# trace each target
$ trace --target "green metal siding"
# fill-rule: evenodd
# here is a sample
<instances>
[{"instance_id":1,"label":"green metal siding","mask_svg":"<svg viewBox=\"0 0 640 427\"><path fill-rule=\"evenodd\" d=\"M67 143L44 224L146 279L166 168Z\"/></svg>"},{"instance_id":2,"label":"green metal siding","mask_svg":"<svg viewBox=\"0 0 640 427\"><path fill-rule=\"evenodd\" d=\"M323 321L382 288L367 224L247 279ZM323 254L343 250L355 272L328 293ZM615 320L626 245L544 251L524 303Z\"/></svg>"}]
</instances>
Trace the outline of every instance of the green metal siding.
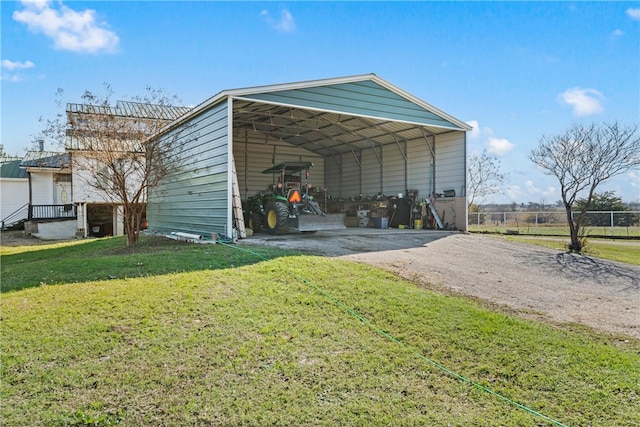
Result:
<instances>
[{"instance_id":1,"label":"green metal siding","mask_svg":"<svg viewBox=\"0 0 640 427\"><path fill-rule=\"evenodd\" d=\"M247 95L242 98L259 100L274 103L279 103L323 110L342 112L350 114L402 121L458 129L456 125L448 121L376 83L372 81L357 82L296 89Z\"/></svg>"},{"instance_id":2,"label":"green metal siding","mask_svg":"<svg viewBox=\"0 0 640 427\"><path fill-rule=\"evenodd\" d=\"M210 237L212 233L226 235L228 227L228 202L230 198L228 181L229 155L228 136L229 138L227 101L225 100L163 136L163 138L176 138L185 143L182 154L184 162L182 170L168 179L149 195L147 214L150 229L154 231L169 232L181 231Z\"/></svg>"}]
</instances>

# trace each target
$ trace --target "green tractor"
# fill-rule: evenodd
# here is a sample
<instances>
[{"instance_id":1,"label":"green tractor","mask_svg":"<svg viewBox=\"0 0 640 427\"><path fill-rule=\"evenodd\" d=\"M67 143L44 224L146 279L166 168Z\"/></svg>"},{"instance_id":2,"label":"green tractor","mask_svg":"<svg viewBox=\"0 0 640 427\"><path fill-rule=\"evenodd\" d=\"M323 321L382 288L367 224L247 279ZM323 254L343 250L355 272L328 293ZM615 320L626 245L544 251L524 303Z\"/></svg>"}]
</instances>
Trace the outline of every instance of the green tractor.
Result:
<instances>
[{"instance_id":1,"label":"green tractor","mask_svg":"<svg viewBox=\"0 0 640 427\"><path fill-rule=\"evenodd\" d=\"M272 235L279 235L286 234L293 230L304 232L312 232L324 230L346 229L344 214L333 214L329 215L323 212L319 205L309 193L310 185L309 181L310 169L314 164L310 162L284 162L262 171L266 174L279 174L279 180L270 193L260 193L249 198L245 204L245 224L256 233L263 230Z\"/></svg>"}]
</instances>

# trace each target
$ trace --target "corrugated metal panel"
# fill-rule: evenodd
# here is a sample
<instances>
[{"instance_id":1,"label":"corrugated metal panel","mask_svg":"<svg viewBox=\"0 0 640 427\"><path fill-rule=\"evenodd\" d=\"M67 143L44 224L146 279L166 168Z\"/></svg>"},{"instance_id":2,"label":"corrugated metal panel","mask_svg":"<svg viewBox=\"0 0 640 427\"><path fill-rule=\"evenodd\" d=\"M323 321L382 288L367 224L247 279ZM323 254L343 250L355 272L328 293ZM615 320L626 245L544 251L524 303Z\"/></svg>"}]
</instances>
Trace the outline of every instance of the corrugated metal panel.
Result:
<instances>
[{"instance_id":1,"label":"corrugated metal panel","mask_svg":"<svg viewBox=\"0 0 640 427\"><path fill-rule=\"evenodd\" d=\"M257 93L243 96L244 98L330 111L334 111L363 116L446 127L457 129L456 125L448 121L372 81L363 81L334 85L286 90L277 92Z\"/></svg>"},{"instance_id":2,"label":"corrugated metal panel","mask_svg":"<svg viewBox=\"0 0 640 427\"><path fill-rule=\"evenodd\" d=\"M179 231L194 233L208 236L215 232L222 235L227 234L228 202L229 198L228 189L228 146L227 103L222 103L194 118L189 125L174 129L162 138L176 138L185 144L182 154L184 165L181 171L168 179L149 195L147 212L151 230L170 232Z\"/></svg>"},{"instance_id":3,"label":"corrugated metal panel","mask_svg":"<svg viewBox=\"0 0 640 427\"><path fill-rule=\"evenodd\" d=\"M68 103L66 107L66 113L71 114L106 115L135 118L149 118L169 121L174 120L191 110L191 107L186 107L125 101L117 101L116 106L102 105L96 105L73 103Z\"/></svg>"},{"instance_id":4,"label":"corrugated metal panel","mask_svg":"<svg viewBox=\"0 0 640 427\"><path fill-rule=\"evenodd\" d=\"M408 189L416 189L419 191L418 195L420 199L426 198L432 193L432 181L433 177L432 166L432 156L425 139L419 139L407 142L408 172Z\"/></svg>"},{"instance_id":5,"label":"corrugated metal panel","mask_svg":"<svg viewBox=\"0 0 640 427\"><path fill-rule=\"evenodd\" d=\"M465 151L465 142L464 133L455 133L436 137L436 192L441 193L445 190L454 189L457 196L465 196L465 170L466 166Z\"/></svg>"},{"instance_id":6,"label":"corrugated metal panel","mask_svg":"<svg viewBox=\"0 0 640 427\"><path fill-rule=\"evenodd\" d=\"M324 186L327 190L328 194L333 198L341 197L342 192L341 179L341 156L331 156L325 158L324 166L325 176L325 182Z\"/></svg>"},{"instance_id":7,"label":"corrugated metal panel","mask_svg":"<svg viewBox=\"0 0 640 427\"><path fill-rule=\"evenodd\" d=\"M405 159L401 150L404 151L404 144L402 141L399 148L396 144L385 145L383 148L383 163L384 185L383 193L388 196L400 193L404 193L406 189L406 164Z\"/></svg>"},{"instance_id":8,"label":"corrugated metal panel","mask_svg":"<svg viewBox=\"0 0 640 427\"><path fill-rule=\"evenodd\" d=\"M361 191L360 180L360 166L352 153L346 153L341 156L342 169L341 180L341 193L338 197L346 197L359 195ZM361 157L361 154L357 153Z\"/></svg>"},{"instance_id":9,"label":"corrugated metal panel","mask_svg":"<svg viewBox=\"0 0 640 427\"><path fill-rule=\"evenodd\" d=\"M369 148L362 151L361 181L362 185L361 192L364 196L371 195L375 195L379 192L384 192L384 180L383 169L380 162L379 157L383 159L383 150L381 146L377 146L374 148ZM354 196L359 195L360 192L350 195Z\"/></svg>"},{"instance_id":10,"label":"corrugated metal panel","mask_svg":"<svg viewBox=\"0 0 640 427\"><path fill-rule=\"evenodd\" d=\"M311 172L312 185L324 186L324 159L320 156L298 147L276 140L270 141L263 135L257 132L247 130L247 132L242 131L234 133L234 155L240 190L242 199L266 191L271 184L276 183L276 177L263 174L262 171L278 163L288 161L312 161L315 166Z\"/></svg>"},{"instance_id":11,"label":"corrugated metal panel","mask_svg":"<svg viewBox=\"0 0 640 427\"><path fill-rule=\"evenodd\" d=\"M21 160L13 160L0 165L0 178L27 179L27 173L26 169L20 167L21 163Z\"/></svg>"},{"instance_id":12,"label":"corrugated metal panel","mask_svg":"<svg viewBox=\"0 0 640 427\"><path fill-rule=\"evenodd\" d=\"M71 166L70 157L71 156L67 153L34 151L28 151L19 165L23 167L58 168L67 168Z\"/></svg>"}]
</instances>

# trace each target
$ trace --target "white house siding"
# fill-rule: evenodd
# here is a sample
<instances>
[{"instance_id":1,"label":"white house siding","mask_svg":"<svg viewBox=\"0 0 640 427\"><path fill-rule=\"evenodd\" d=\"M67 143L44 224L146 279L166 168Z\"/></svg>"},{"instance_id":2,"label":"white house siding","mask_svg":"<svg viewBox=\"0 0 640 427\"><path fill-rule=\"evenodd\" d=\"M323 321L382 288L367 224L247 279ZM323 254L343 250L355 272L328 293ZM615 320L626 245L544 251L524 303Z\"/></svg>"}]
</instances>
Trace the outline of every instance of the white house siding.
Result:
<instances>
[{"instance_id":1,"label":"white house siding","mask_svg":"<svg viewBox=\"0 0 640 427\"><path fill-rule=\"evenodd\" d=\"M96 189L91 183L95 182L95 172L98 162L94 159L74 153L74 162L72 178L73 198L74 202L79 203L110 203L111 200L104 191Z\"/></svg>"},{"instance_id":2,"label":"white house siding","mask_svg":"<svg viewBox=\"0 0 640 427\"><path fill-rule=\"evenodd\" d=\"M1 196L0 209L0 219L3 219L17 210L29 202L29 185L27 179L15 178L0 178L0 192Z\"/></svg>"},{"instance_id":3,"label":"white house siding","mask_svg":"<svg viewBox=\"0 0 640 427\"><path fill-rule=\"evenodd\" d=\"M55 197L53 176L53 172L31 172L31 203L34 205L48 205L55 204Z\"/></svg>"},{"instance_id":4,"label":"white house siding","mask_svg":"<svg viewBox=\"0 0 640 427\"><path fill-rule=\"evenodd\" d=\"M150 230L169 232L178 231L208 235L214 233L225 235L231 234L227 229L228 207L228 175L229 139L227 113L227 101L223 102L189 120L189 122L174 129L161 137L175 140L175 145L184 145L180 154L183 165L180 171L169 177L149 195L147 207L147 217Z\"/></svg>"},{"instance_id":5,"label":"white house siding","mask_svg":"<svg viewBox=\"0 0 640 427\"><path fill-rule=\"evenodd\" d=\"M310 179L313 186L325 187L324 158L311 152L274 139L270 140L262 134L257 132L240 130L234 134L233 151L241 196L243 200L260 192L265 192L271 184L277 183L278 174L263 174L262 171L278 163L290 161L309 161L314 163L311 173Z\"/></svg>"}]
</instances>

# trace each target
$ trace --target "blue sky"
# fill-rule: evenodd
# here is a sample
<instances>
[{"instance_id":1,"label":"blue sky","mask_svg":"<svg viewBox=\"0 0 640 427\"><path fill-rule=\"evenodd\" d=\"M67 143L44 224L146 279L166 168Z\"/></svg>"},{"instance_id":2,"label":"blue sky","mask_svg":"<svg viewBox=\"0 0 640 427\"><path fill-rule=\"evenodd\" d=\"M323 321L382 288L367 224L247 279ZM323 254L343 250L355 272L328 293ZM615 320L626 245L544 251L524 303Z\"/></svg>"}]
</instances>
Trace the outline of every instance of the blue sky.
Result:
<instances>
[{"instance_id":1,"label":"blue sky","mask_svg":"<svg viewBox=\"0 0 640 427\"><path fill-rule=\"evenodd\" d=\"M554 202L560 198L558 183L533 165L527 156L543 135L557 134L576 122L583 123L618 121L626 125L640 122L640 2L163 2L1 1L2 145L10 154L23 154L40 128L38 117L53 118L60 110L54 101L58 87L64 90L64 102L79 102L84 90L101 93L105 82L111 85L118 100L141 94L147 85L180 96L184 105L195 105L222 90L280 83L373 73L475 127L468 137L469 153L485 150L497 157L508 176L504 191L485 202ZM626 201L640 201L640 168L604 184L599 190L613 190ZM47 149L59 149L48 142Z\"/></svg>"}]
</instances>

